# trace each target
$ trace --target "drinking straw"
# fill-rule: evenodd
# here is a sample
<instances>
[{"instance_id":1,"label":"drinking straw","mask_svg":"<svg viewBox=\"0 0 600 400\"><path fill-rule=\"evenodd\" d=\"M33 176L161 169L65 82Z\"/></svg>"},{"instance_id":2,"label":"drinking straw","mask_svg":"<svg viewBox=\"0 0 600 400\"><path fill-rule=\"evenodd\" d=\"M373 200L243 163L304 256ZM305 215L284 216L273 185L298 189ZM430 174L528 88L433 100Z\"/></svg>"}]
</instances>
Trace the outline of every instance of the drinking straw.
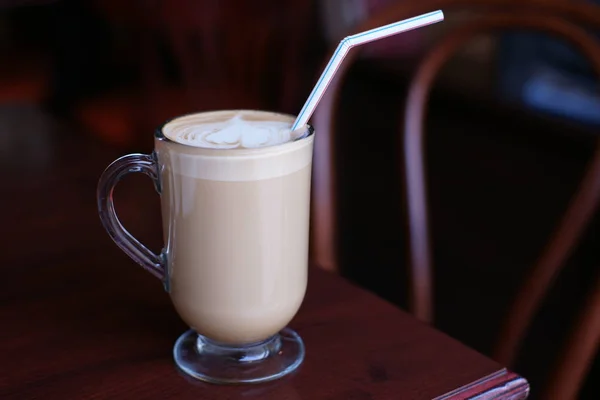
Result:
<instances>
[{"instance_id":1,"label":"drinking straw","mask_svg":"<svg viewBox=\"0 0 600 400\"><path fill-rule=\"evenodd\" d=\"M293 125L292 131L306 124L311 116L322 97L326 89L332 80L336 72L351 48L370 42L384 38L403 32L409 31L439 22L444 19L443 11L440 10L428 13L373 29L346 37L341 41L309 96Z\"/></svg>"}]
</instances>

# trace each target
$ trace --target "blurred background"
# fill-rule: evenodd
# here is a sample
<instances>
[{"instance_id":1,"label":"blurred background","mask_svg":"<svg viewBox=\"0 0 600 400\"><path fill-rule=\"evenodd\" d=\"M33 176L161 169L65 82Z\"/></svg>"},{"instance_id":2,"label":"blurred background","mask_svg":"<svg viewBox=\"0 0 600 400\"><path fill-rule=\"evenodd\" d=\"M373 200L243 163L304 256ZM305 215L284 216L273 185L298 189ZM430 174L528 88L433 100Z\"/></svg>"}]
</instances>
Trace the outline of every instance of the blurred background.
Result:
<instances>
[{"instance_id":1,"label":"blurred background","mask_svg":"<svg viewBox=\"0 0 600 400\"><path fill-rule=\"evenodd\" d=\"M83 136L119 151L151 151L153 129L164 120L186 112L228 108L256 108L297 114L336 44L370 18L405 0L306 0L241 2L202 0L54 0L38 1L0 0L0 166L21 157L24 165L58 157L46 143L52 135ZM427 108L427 156L436 296L436 327L489 356L512 298L562 215L593 152L600 124L600 89L591 64L570 44L546 34L517 29L473 37L449 62L438 77ZM404 193L399 167L402 120L407 88L419 61L451 30L480 17L479 8L466 6L448 9L444 23L365 46L345 77L337 114L336 169L345 172L339 178L340 273L399 306L407 307L407 242ZM598 271L598 218L594 218L549 293L523 346L515 370L530 380L534 389L546 383L548 370L583 304ZM590 385L600 370L597 360L590 370L580 398L600 398L599 392ZM600 18L596 24L575 22L596 37L600 31ZM600 0L562 0L565 4L580 3L600 8ZM445 3L432 1L431 12Z\"/></svg>"}]
</instances>

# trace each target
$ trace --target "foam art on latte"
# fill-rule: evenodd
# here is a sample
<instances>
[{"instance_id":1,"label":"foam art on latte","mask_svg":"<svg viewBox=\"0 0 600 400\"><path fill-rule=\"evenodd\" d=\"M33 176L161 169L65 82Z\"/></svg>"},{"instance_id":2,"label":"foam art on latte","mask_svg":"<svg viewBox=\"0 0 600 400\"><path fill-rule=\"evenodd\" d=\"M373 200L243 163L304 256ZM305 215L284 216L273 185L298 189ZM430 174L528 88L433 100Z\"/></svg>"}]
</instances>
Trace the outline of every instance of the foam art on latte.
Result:
<instances>
[{"instance_id":1,"label":"foam art on latte","mask_svg":"<svg viewBox=\"0 0 600 400\"><path fill-rule=\"evenodd\" d=\"M291 131L291 122L283 120L266 120L262 118L256 118L258 114L247 112L239 112L226 119L203 120L199 119L184 119L167 124L170 129L165 129L165 134L170 139L182 144L197 147L220 149L227 149L244 148L248 149L279 145L295 140L305 134L306 129Z\"/></svg>"}]
</instances>

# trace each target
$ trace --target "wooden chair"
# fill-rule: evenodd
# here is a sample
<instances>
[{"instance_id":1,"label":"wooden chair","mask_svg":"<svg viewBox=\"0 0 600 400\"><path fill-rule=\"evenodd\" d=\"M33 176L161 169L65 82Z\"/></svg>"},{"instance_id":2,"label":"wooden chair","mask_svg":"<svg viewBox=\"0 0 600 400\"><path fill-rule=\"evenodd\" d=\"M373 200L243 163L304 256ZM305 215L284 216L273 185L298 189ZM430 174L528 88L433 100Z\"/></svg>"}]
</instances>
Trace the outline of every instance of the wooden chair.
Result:
<instances>
[{"instance_id":1,"label":"wooden chair","mask_svg":"<svg viewBox=\"0 0 600 400\"><path fill-rule=\"evenodd\" d=\"M267 0L249 3L244 2L232 7L216 1L172 0L160 0L124 2L102 0L96 2L97 7L115 24L127 29L134 43L130 50L134 55L141 80L139 87L131 88L104 96L86 103L79 111L80 119L99 135L116 144L129 145L137 132L147 132L166 119L186 112L228 108L250 108L289 111L295 108L299 92L296 86L305 70L302 57L308 46L310 26L308 22L313 5L312 1L297 1L284 5ZM162 42L173 56L180 80L173 83L166 78L158 44Z\"/></svg>"},{"instance_id":2,"label":"wooden chair","mask_svg":"<svg viewBox=\"0 0 600 400\"><path fill-rule=\"evenodd\" d=\"M139 74L139 81L128 87L119 87L78 104L75 110L75 117L86 129L106 142L123 147L131 146L136 143L140 132L148 132L169 117L180 113L185 108L179 93L167 83L160 58L158 44L163 34L162 19L160 15L160 0L137 0L126 2L114 0L95 0L91 4L123 37L121 47L115 50L115 59L119 59L119 65L123 67L127 66Z\"/></svg>"},{"instance_id":3,"label":"wooden chair","mask_svg":"<svg viewBox=\"0 0 600 400\"><path fill-rule=\"evenodd\" d=\"M19 43L14 43L10 23L7 30L3 29L0 35L0 49L3 55L3 61L0 65L0 104L15 103L24 103L41 104L50 92L50 78L49 69L50 61L47 54L37 51L32 51ZM51 1L31 0L13 0L5 2L0 2L0 13L22 7L40 5ZM8 21L4 21L4 15L0 14L0 30Z\"/></svg>"},{"instance_id":4,"label":"wooden chair","mask_svg":"<svg viewBox=\"0 0 600 400\"><path fill-rule=\"evenodd\" d=\"M433 46L419 66L410 86L406 105L404 127L404 157L409 229L411 310L420 320L433 321L431 246L429 234L423 142L427 101L434 79L448 60L470 39L479 34L514 28L537 30L564 38L583 53L592 64L596 73L600 75L600 47L594 38L575 24L583 24L600 27L600 9L596 6L579 2L563 2L556 0L530 0L526 2L507 0L470 1L464 0L430 0L432 1L395 3L365 21L355 31L362 31L440 8L447 12L462 7L482 11L482 16L455 29ZM600 141L578 189L550 241L531 270L514 302L500 336L495 356L498 361L506 365L511 365L531 320L567 258L571 253L597 209L600 198ZM313 203L313 257L316 264L333 271L339 271L337 245L335 151L333 147L335 131L335 113L344 76L359 52L350 53L330 86L314 116L314 123L319 133L316 137L314 164ZM574 399L600 344L600 276L551 376L542 399ZM509 16L508 11L516 12Z\"/></svg>"},{"instance_id":5,"label":"wooden chair","mask_svg":"<svg viewBox=\"0 0 600 400\"><path fill-rule=\"evenodd\" d=\"M306 50L310 33L308 22L313 3L309 1L289 1L285 6L269 0L263 0L239 4L234 7L228 7L216 1L199 2L191 0L175 0L163 3L163 14L165 18L165 30L182 72L185 88L192 103L203 108L230 108L289 109L298 90L290 82L298 82L302 65L302 56Z\"/></svg>"}]
</instances>

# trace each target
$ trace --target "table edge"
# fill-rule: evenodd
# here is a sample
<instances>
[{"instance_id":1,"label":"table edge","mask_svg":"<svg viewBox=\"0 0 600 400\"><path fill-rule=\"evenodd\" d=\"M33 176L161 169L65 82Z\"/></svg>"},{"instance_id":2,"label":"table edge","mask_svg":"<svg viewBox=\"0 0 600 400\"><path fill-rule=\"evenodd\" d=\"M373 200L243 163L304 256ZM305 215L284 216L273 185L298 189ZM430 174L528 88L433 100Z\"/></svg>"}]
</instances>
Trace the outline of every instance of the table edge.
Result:
<instances>
[{"instance_id":1,"label":"table edge","mask_svg":"<svg viewBox=\"0 0 600 400\"><path fill-rule=\"evenodd\" d=\"M504 369L457 389L438 397L432 400L460 400L464 399L479 400L522 400L527 398L529 394L530 388L528 381L520 376L506 369Z\"/></svg>"}]
</instances>

